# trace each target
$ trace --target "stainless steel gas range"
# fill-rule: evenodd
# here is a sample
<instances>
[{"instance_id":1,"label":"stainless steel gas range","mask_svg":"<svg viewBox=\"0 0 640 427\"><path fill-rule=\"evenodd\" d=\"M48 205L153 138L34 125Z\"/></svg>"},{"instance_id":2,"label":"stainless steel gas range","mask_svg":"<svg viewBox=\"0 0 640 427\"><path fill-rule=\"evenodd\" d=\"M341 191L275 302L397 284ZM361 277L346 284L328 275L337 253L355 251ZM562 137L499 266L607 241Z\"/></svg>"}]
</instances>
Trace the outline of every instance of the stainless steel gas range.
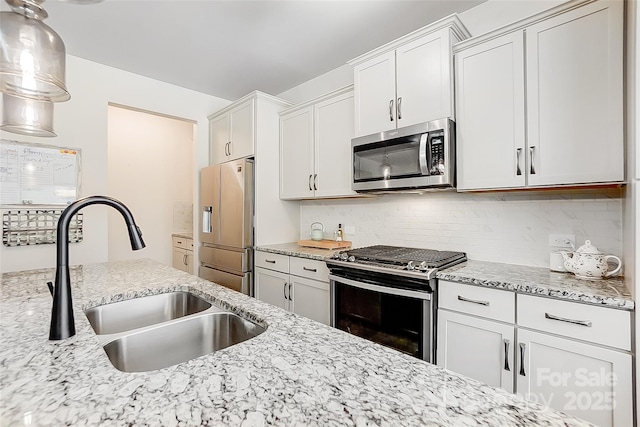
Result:
<instances>
[{"instance_id":1,"label":"stainless steel gas range","mask_svg":"<svg viewBox=\"0 0 640 427\"><path fill-rule=\"evenodd\" d=\"M435 277L437 271L466 261L466 253L458 252L378 245L339 252L327 261L331 290L331 325L337 328L435 364L435 342L437 295L437 281Z\"/></svg>"}]
</instances>

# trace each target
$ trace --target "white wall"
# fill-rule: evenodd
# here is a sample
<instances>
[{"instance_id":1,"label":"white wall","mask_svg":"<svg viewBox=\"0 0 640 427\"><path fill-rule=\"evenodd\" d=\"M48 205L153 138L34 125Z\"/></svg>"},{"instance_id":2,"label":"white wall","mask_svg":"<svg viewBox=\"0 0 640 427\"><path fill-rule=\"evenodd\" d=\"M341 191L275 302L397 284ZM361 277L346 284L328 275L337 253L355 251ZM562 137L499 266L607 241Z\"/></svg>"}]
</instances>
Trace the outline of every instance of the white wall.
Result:
<instances>
[{"instance_id":1,"label":"white wall","mask_svg":"<svg viewBox=\"0 0 640 427\"><path fill-rule=\"evenodd\" d=\"M127 231L122 216L113 209L108 209L108 260L113 261L138 258L150 258L168 265L172 265L172 232L182 230L174 228L174 206L179 202L193 204L193 177L194 123L114 106L108 106L108 194L125 203L133 214L137 224L143 232L143 238L147 247L143 250L132 251Z\"/></svg>"},{"instance_id":2,"label":"white wall","mask_svg":"<svg viewBox=\"0 0 640 427\"><path fill-rule=\"evenodd\" d=\"M182 88L68 55L67 60L67 85L72 97L70 101L56 104L54 114L56 138L34 138L3 132L0 136L5 139L52 144L82 149L82 196L108 193L107 178L107 111L109 102L177 117L193 120L197 123L192 177L194 184L194 203L197 203L197 171L208 164L208 115L228 105L229 101ZM84 242L70 245L70 263L75 264L103 262L108 260L108 237L107 208L103 206L90 206L84 209ZM55 266L55 245L38 245L26 247L0 247L0 271L4 272Z\"/></svg>"}]
</instances>

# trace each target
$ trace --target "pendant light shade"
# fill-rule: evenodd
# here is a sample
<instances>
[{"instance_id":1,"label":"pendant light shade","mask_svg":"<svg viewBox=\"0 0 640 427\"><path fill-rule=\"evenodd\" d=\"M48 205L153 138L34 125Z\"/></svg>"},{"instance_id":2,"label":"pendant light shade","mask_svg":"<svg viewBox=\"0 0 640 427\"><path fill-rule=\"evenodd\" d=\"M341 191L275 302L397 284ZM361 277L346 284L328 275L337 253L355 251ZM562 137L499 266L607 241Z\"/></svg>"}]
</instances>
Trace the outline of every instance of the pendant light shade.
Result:
<instances>
[{"instance_id":1,"label":"pendant light shade","mask_svg":"<svg viewBox=\"0 0 640 427\"><path fill-rule=\"evenodd\" d=\"M56 135L53 130L53 104L49 102L34 101L29 99L15 97L5 93L2 96L2 122L0 129L10 132L26 135L41 137L55 137Z\"/></svg>"},{"instance_id":2,"label":"pendant light shade","mask_svg":"<svg viewBox=\"0 0 640 427\"><path fill-rule=\"evenodd\" d=\"M34 0L7 0L12 6L14 12L0 12L0 45L1 49L0 68L0 90L4 93L12 96L39 101L58 102L70 99L70 95L65 86L65 47L61 37L41 20L47 17L46 11Z\"/></svg>"}]
</instances>

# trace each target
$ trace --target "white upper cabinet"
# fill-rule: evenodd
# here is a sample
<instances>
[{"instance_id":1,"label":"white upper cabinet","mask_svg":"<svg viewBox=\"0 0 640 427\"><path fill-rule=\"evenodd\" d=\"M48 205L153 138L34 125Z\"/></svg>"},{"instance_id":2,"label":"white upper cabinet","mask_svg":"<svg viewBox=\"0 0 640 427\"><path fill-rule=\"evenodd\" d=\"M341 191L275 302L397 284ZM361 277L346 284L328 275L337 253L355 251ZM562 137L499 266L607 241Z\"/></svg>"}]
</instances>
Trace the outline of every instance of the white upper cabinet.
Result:
<instances>
[{"instance_id":1,"label":"white upper cabinet","mask_svg":"<svg viewBox=\"0 0 640 427\"><path fill-rule=\"evenodd\" d=\"M541 22L526 29L527 97L529 162L529 185L544 185L620 181L624 180L623 109L623 1L608 2L598 1Z\"/></svg>"},{"instance_id":2,"label":"white upper cabinet","mask_svg":"<svg viewBox=\"0 0 640 427\"><path fill-rule=\"evenodd\" d=\"M468 32L456 15L452 15L439 21L396 40L349 62L354 68L355 106L355 133L356 137L441 118L454 116L453 103L453 81L452 44L468 37Z\"/></svg>"},{"instance_id":3,"label":"white upper cabinet","mask_svg":"<svg viewBox=\"0 0 640 427\"><path fill-rule=\"evenodd\" d=\"M485 188L512 188L525 186L525 165L524 64L524 41L522 32L514 32L466 49L456 54L455 61L456 70L457 188L462 190Z\"/></svg>"},{"instance_id":4,"label":"white upper cabinet","mask_svg":"<svg viewBox=\"0 0 640 427\"><path fill-rule=\"evenodd\" d=\"M565 4L488 34L464 41L455 46L455 65L457 136L457 189L466 190L615 183L624 182L623 97L623 2L608 2L600 0Z\"/></svg>"},{"instance_id":5,"label":"white upper cabinet","mask_svg":"<svg viewBox=\"0 0 640 427\"><path fill-rule=\"evenodd\" d=\"M283 111L280 115L280 199L298 199L347 197L357 195L351 189L351 140L353 136L353 88L349 86L308 102Z\"/></svg>"},{"instance_id":6,"label":"white upper cabinet","mask_svg":"<svg viewBox=\"0 0 640 427\"><path fill-rule=\"evenodd\" d=\"M251 98L241 100L221 112L209 117L211 157L211 164L217 164L237 159L254 155L255 127L255 99Z\"/></svg>"}]
</instances>

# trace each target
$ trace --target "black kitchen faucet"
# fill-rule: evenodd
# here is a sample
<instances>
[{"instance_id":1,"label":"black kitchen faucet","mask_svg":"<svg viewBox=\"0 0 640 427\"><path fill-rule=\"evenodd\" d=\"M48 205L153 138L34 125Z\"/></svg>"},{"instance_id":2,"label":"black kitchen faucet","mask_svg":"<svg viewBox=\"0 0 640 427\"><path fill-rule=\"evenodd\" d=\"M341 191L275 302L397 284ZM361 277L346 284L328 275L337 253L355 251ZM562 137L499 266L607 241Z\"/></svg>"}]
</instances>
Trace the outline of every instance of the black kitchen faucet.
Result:
<instances>
[{"instance_id":1,"label":"black kitchen faucet","mask_svg":"<svg viewBox=\"0 0 640 427\"><path fill-rule=\"evenodd\" d=\"M145 247L141 231L135 223L133 216L128 208L118 200L105 196L90 196L73 202L62 212L57 225L57 256L55 285L48 281L49 288L53 296L53 304L49 340L63 340L76 334L72 303L69 269L68 231L71 219L83 207L94 204L103 204L115 208L123 217L127 225L131 245L133 250L138 250Z\"/></svg>"}]
</instances>

